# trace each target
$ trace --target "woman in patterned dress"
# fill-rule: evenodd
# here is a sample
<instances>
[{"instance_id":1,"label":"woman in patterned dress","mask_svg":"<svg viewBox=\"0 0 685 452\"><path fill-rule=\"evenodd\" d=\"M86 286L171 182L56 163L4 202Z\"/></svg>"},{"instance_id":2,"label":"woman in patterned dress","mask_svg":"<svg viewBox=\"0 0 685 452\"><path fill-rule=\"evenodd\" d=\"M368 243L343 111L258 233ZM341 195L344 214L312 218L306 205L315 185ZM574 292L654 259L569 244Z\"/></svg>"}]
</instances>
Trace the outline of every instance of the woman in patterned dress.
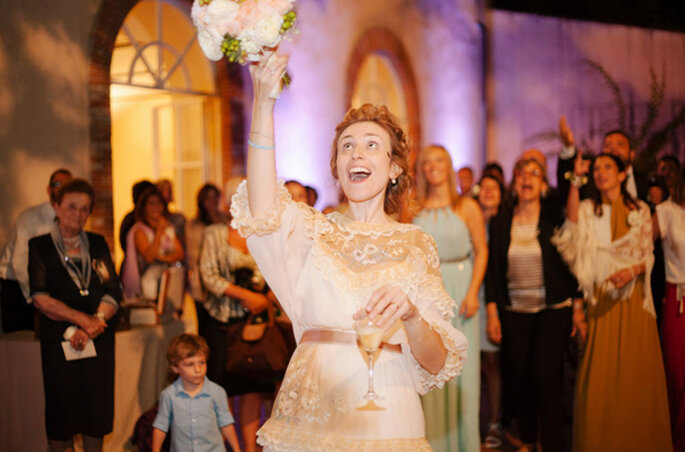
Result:
<instances>
[{"instance_id":1,"label":"woman in patterned dress","mask_svg":"<svg viewBox=\"0 0 685 452\"><path fill-rule=\"evenodd\" d=\"M405 190L409 187L407 139L396 118L385 108L366 105L349 111L336 130L330 168L349 201L349 212L324 215L302 203L294 203L281 183L276 180L274 150L274 98L288 59L270 54L251 67L255 98L248 154L247 183L240 186L232 204L233 224L247 239L248 246L258 265L293 324L297 344L270 417L259 433L259 442L268 451L431 451L425 436L424 421L419 394L441 385L458 374L465 358L466 340L448 321L455 304L443 288L435 242L416 226L394 222L387 214L400 208ZM357 345L353 322L367 316L384 330L383 342L374 361L374 379L382 410L356 410L367 387L368 372L363 351Z\"/></svg>"}]
</instances>

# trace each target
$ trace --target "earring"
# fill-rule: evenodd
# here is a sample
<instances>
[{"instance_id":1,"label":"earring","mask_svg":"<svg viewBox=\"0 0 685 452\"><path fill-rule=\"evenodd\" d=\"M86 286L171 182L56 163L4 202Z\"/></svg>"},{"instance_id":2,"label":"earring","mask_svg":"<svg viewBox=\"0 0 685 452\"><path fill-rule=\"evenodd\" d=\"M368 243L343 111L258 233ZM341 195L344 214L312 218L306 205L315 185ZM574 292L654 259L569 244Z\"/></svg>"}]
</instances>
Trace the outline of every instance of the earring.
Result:
<instances>
[{"instance_id":1,"label":"earring","mask_svg":"<svg viewBox=\"0 0 685 452\"><path fill-rule=\"evenodd\" d=\"M398 184L397 183L397 179L396 178L392 178L391 180L391 184L394 185Z\"/></svg>"}]
</instances>

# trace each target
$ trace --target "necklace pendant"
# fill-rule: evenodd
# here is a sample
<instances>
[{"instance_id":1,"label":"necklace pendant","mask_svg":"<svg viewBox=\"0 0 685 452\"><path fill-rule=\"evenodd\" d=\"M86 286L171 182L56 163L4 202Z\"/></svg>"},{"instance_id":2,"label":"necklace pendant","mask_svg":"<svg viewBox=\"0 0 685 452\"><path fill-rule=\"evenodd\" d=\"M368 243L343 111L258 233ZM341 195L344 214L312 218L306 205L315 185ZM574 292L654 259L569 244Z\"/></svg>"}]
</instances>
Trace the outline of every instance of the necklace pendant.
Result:
<instances>
[{"instance_id":1,"label":"necklace pendant","mask_svg":"<svg viewBox=\"0 0 685 452\"><path fill-rule=\"evenodd\" d=\"M84 297L89 295L89 290L87 289L82 289L79 291L81 296L85 296Z\"/></svg>"}]
</instances>

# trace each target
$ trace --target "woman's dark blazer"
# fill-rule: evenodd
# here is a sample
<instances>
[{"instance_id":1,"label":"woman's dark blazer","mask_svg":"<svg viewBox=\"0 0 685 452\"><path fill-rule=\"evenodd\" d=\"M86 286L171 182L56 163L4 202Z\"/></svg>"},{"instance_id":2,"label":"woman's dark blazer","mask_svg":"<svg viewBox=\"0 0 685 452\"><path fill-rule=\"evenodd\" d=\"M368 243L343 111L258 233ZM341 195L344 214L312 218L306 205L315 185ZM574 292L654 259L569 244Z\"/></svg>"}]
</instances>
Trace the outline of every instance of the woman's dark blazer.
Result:
<instances>
[{"instance_id":1,"label":"woman's dark blazer","mask_svg":"<svg viewBox=\"0 0 685 452\"><path fill-rule=\"evenodd\" d=\"M565 219L564 213L557 203L543 200L538 225L538 241L541 247L542 255L546 304L551 305L562 302L571 297L579 296L577 281L550 240L556 228L560 226ZM489 257L485 280L486 303L496 302L499 309L510 304L507 280L508 266L508 253L511 237L511 228L513 217L513 206L504 206L496 216L490 221L489 230Z\"/></svg>"}]
</instances>

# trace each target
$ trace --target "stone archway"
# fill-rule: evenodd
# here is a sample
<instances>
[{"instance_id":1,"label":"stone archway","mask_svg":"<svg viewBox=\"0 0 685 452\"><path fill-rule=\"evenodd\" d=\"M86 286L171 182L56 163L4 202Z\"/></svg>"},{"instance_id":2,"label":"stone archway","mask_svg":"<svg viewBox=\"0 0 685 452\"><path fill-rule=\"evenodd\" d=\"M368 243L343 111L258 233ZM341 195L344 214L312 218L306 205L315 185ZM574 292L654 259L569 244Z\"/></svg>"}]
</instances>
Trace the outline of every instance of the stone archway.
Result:
<instances>
[{"instance_id":1,"label":"stone archway","mask_svg":"<svg viewBox=\"0 0 685 452\"><path fill-rule=\"evenodd\" d=\"M110 67L116 37L126 17L139 0L103 0L95 17L90 35L90 63L88 89L90 149L90 178L96 193L96 199L91 218L91 229L104 235L111 249L114 249L113 203L110 92ZM232 151L234 147L244 148L243 86L241 71L234 65L230 66L226 60L221 60L216 66L217 88L221 105L221 132L222 170L225 178L232 174ZM178 4L185 6L190 11L192 0L177 0Z\"/></svg>"},{"instance_id":2,"label":"stone archway","mask_svg":"<svg viewBox=\"0 0 685 452\"><path fill-rule=\"evenodd\" d=\"M350 109L355 83L362 65L369 54L376 53L381 54L389 60L400 79L407 110L408 128L407 132L410 138L412 147L410 161L413 166L421 141L420 111L418 93L414 75L409 58L400 40L390 31L384 28L373 28L363 33L352 52L348 62L346 78L346 90L345 95L346 109Z\"/></svg>"}]
</instances>

